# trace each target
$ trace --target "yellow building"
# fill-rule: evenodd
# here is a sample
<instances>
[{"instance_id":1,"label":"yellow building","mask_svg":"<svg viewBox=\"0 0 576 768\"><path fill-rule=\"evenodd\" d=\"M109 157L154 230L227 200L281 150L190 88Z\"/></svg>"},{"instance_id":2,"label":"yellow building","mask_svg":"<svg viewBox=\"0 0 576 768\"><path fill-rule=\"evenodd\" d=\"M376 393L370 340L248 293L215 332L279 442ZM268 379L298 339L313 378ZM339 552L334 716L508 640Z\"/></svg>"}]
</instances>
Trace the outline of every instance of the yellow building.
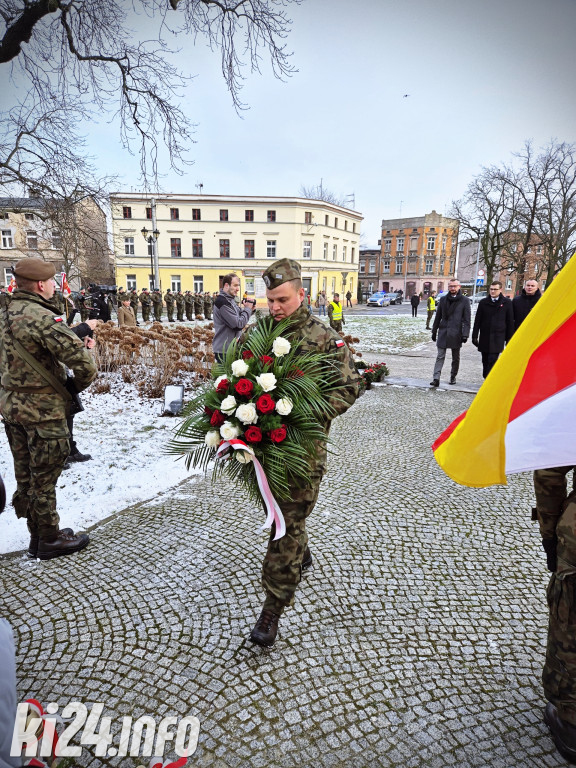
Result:
<instances>
[{"instance_id":1,"label":"yellow building","mask_svg":"<svg viewBox=\"0 0 576 768\"><path fill-rule=\"evenodd\" d=\"M335 292L345 293L349 290L356 297L361 213L317 200L292 197L250 197L173 194L153 197L135 193L115 193L110 196L117 285L140 290L153 284L153 246L142 235L144 229L149 240L155 231L161 290L219 291L224 275L234 271L241 279L241 291L257 298L265 298L265 286L260 276L272 260L288 257L301 262L304 287L314 300L319 290L325 290L329 296Z\"/></svg>"}]
</instances>

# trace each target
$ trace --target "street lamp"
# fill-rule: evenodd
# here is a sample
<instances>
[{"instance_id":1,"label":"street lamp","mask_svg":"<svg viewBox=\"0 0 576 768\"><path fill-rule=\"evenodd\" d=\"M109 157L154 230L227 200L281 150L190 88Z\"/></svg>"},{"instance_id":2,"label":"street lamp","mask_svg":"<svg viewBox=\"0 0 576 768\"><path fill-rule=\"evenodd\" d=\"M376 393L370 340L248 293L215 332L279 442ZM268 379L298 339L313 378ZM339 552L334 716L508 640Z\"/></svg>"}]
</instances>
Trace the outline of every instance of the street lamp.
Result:
<instances>
[{"instance_id":1,"label":"street lamp","mask_svg":"<svg viewBox=\"0 0 576 768\"><path fill-rule=\"evenodd\" d=\"M478 279L479 261L481 242L483 237L485 233L484 230L478 230L478 244L477 253L476 266L474 278L473 293L473 303L476 295L477 281Z\"/></svg>"},{"instance_id":2,"label":"street lamp","mask_svg":"<svg viewBox=\"0 0 576 768\"><path fill-rule=\"evenodd\" d=\"M160 231L156 229L151 232L144 226L141 230L142 235L150 247L151 269L151 273L153 280L155 284L154 256L155 243L160 235ZM153 284L152 288L155 290L156 286Z\"/></svg>"}]
</instances>

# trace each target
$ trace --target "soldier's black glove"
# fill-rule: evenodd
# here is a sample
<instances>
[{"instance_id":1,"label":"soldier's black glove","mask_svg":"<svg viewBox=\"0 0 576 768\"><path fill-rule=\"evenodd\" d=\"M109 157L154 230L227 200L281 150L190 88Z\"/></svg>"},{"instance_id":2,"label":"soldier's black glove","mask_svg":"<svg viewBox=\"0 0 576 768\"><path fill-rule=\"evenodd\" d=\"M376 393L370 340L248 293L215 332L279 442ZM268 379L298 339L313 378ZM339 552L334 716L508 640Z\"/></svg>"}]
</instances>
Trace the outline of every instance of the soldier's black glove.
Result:
<instances>
[{"instance_id":1,"label":"soldier's black glove","mask_svg":"<svg viewBox=\"0 0 576 768\"><path fill-rule=\"evenodd\" d=\"M436 342L437 338L437 336L436 332L432 332L431 338L433 342Z\"/></svg>"},{"instance_id":2,"label":"soldier's black glove","mask_svg":"<svg viewBox=\"0 0 576 768\"><path fill-rule=\"evenodd\" d=\"M467 342L468 338L469 337L462 337L462 342L463 344Z\"/></svg>"},{"instance_id":3,"label":"soldier's black glove","mask_svg":"<svg viewBox=\"0 0 576 768\"><path fill-rule=\"evenodd\" d=\"M544 550L546 554L547 565L548 571L555 572L557 569L557 539L556 537L552 539L542 539L542 545Z\"/></svg>"}]
</instances>

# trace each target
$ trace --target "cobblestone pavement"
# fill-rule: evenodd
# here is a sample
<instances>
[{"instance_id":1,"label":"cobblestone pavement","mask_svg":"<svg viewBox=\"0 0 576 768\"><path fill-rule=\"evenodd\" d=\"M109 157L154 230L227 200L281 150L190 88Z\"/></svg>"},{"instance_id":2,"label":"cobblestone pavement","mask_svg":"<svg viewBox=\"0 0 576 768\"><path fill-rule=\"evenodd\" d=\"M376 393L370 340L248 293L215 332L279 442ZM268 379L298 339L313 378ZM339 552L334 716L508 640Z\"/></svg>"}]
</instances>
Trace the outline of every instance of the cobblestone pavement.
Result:
<instances>
[{"instance_id":1,"label":"cobblestone pavement","mask_svg":"<svg viewBox=\"0 0 576 768\"><path fill-rule=\"evenodd\" d=\"M471 402L471 394L383 385L367 392L347 414L335 422L333 437L338 447L308 528L316 565L301 584L295 608L284 614L276 647L262 650L246 640L261 606L259 571L267 537L257 530L263 519L231 484L213 487L209 480L191 480L96 527L88 550L62 560L29 563L22 555L2 558L1 583L5 613L13 622L18 648L19 700L32 696L43 702L101 702L116 724L122 715L197 716L200 721L199 744L189 766L399 768L434 767L550 768L563 765L542 722L543 698L540 681L546 630L545 590L547 574L535 523L529 519L533 499L530 476L513 476L508 487L474 490L455 486L436 466L429 446L442 429ZM432 348L410 365L398 356L390 361L395 374L428 375ZM93 748L85 747L77 766L136 766L149 760L93 757ZM479 361L471 356L465 376L473 380Z\"/></svg>"}]
</instances>

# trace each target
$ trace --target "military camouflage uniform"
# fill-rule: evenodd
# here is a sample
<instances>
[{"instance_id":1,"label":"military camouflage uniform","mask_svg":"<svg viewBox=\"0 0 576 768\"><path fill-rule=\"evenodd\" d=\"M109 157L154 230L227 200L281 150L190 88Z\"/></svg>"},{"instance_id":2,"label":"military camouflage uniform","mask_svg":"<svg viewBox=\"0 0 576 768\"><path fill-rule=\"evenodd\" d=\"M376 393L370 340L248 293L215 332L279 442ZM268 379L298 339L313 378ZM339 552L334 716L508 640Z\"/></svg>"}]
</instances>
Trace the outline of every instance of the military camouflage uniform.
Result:
<instances>
[{"instance_id":1,"label":"military camouflage uniform","mask_svg":"<svg viewBox=\"0 0 576 768\"><path fill-rule=\"evenodd\" d=\"M169 322L174 322L174 305L175 303L174 296L171 291L167 291L164 296L164 300L166 305L167 313Z\"/></svg>"},{"instance_id":2,"label":"military camouflage uniform","mask_svg":"<svg viewBox=\"0 0 576 768\"><path fill-rule=\"evenodd\" d=\"M553 572L547 590L547 597L549 609L549 621L546 659L542 678L546 698L556 706L560 718L576 727L576 490L567 491L567 474L576 467L568 466L538 470L534 474L534 483L536 496L538 520L549 567Z\"/></svg>"},{"instance_id":3,"label":"military camouflage uniform","mask_svg":"<svg viewBox=\"0 0 576 768\"><path fill-rule=\"evenodd\" d=\"M185 302L186 318L189 321L193 320L194 302L194 297L188 290L184 297Z\"/></svg>"},{"instance_id":4,"label":"military camouflage uniform","mask_svg":"<svg viewBox=\"0 0 576 768\"><path fill-rule=\"evenodd\" d=\"M278 501L286 523L286 535L274 542L275 529L273 525L262 569L262 583L266 596L263 609L280 615L286 607L293 605L295 592L301 579L303 558L307 545L306 519L312 511L318 498L321 480L327 469L327 451L325 443L318 443L316 456L310 467L311 478L308 487L291 486L291 501ZM330 354L340 375L340 384L329 399L337 415L344 413L355 401L358 395L359 378L353 362L352 354L339 335L310 313L305 305L301 305L291 316L292 324L284 335L291 341L300 341L299 350L303 353L309 352ZM270 276L268 288L277 288L274 278L277 274L278 264L298 265L290 260L285 259L274 264L264 272L263 278ZM330 421L325 425L327 437L330 427ZM301 277L299 270L295 277Z\"/></svg>"},{"instance_id":5,"label":"military camouflage uniform","mask_svg":"<svg viewBox=\"0 0 576 768\"><path fill-rule=\"evenodd\" d=\"M162 296L159 290L157 289L152 292L150 297L153 305L154 319L157 322L161 322L163 305Z\"/></svg>"},{"instance_id":6,"label":"military camouflage uniform","mask_svg":"<svg viewBox=\"0 0 576 768\"><path fill-rule=\"evenodd\" d=\"M203 299L202 294L196 293L193 298L194 298L194 313L197 317L197 315L202 315L203 311Z\"/></svg>"},{"instance_id":7,"label":"military camouflage uniform","mask_svg":"<svg viewBox=\"0 0 576 768\"><path fill-rule=\"evenodd\" d=\"M184 297L180 291L178 291L175 297L176 308L177 312L177 321L184 321L184 310L185 304Z\"/></svg>"},{"instance_id":8,"label":"military camouflage uniform","mask_svg":"<svg viewBox=\"0 0 576 768\"><path fill-rule=\"evenodd\" d=\"M328 303L328 308L327 306L329 322L330 327L334 329L337 333L341 333L343 330L343 324L345 324L344 315L342 311L342 321L334 321L333 318L334 307L333 307L332 303Z\"/></svg>"},{"instance_id":9,"label":"military camouflage uniform","mask_svg":"<svg viewBox=\"0 0 576 768\"><path fill-rule=\"evenodd\" d=\"M84 322L89 318L89 309L86 304L86 300L87 298L86 294L81 292L78 296L77 300L80 311L81 321Z\"/></svg>"},{"instance_id":10,"label":"military camouflage uniform","mask_svg":"<svg viewBox=\"0 0 576 768\"><path fill-rule=\"evenodd\" d=\"M130 305L133 310L136 321L138 321L138 306L139 300L137 291L134 289L128 293L130 300Z\"/></svg>"},{"instance_id":11,"label":"military camouflage uniform","mask_svg":"<svg viewBox=\"0 0 576 768\"><path fill-rule=\"evenodd\" d=\"M7 309L0 314L0 410L14 461L17 488L12 500L17 516L26 519L31 533L43 535L58 529L59 519L56 509L55 487L69 452L69 434L66 421L68 407L62 396L58 393L16 352L11 334L8 330L7 321L14 336L39 363L63 383L67 380L65 366L73 370L75 384L78 391L85 389L96 376L96 367L92 358L74 332L60 319L55 319L58 313L52 302L32 292L16 290Z\"/></svg>"},{"instance_id":12,"label":"military camouflage uniform","mask_svg":"<svg viewBox=\"0 0 576 768\"><path fill-rule=\"evenodd\" d=\"M144 290L139 294L139 300L142 306L142 316L144 322L149 322L150 316L150 312L152 304L152 300L149 293Z\"/></svg>"},{"instance_id":13,"label":"military camouflage uniform","mask_svg":"<svg viewBox=\"0 0 576 768\"><path fill-rule=\"evenodd\" d=\"M209 292L205 293L203 298L204 314L205 318L212 321L212 312L213 302L212 297Z\"/></svg>"}]
</instances>

